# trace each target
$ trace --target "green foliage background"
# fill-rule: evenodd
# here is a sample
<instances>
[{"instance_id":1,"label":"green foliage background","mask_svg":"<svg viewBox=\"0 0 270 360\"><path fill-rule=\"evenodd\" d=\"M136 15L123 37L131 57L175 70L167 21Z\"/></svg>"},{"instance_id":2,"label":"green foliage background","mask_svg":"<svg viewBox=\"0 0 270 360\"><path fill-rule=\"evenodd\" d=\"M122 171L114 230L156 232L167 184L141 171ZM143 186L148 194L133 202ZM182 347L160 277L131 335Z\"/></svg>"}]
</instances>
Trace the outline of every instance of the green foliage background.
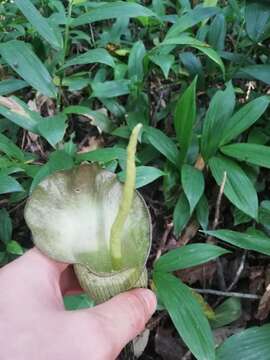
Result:
<instances>
[{"instance_id":1,"label":"green foliage background","mask_svg":"<svg viewBox=\"0 0 270 360\"><path fill-rule=\"evenodd\" d=\"M270 202L268 191L270 160L269 94L270 76L269 48L270 28L270 5L268 1L207 1L171 0L94 2L83 0L64 1L54 0L16 0L0 2L0 250L1 266L24 252L25 245L20 242L12 230L12 212L23 205L29 195L40 181L53 172L71 168L85 161L98 163L117 174L121 182L125 177L125 149L131 130L139 121L144 125L137 157L137 186L164 203L164 216L173 221L173 235L178 239L192 220L205 232L198 235L199 244L190 244L164 255L155 263L153 277L160 301L168 311L178 331L196 358L200 360L227 359L235 348L244 348L238 354L238 359L268 359L270 346L268 325L247 330L242 334L231 337L216 351L210 326L201 303L191 290L170 272L204 263L229 251L205 243L206 235L222 240L224 247L233 250L240 248L270 255ZM230 314L230 309L239 309L239 303L225 302L222 308L216 310L216 319L211 322L212 327L224 325L224 314ZM220 186L227 200L218 224L213 223L216 197ZM104 147L97 141L91 148L84 145L90 138L102 139Z\"/></svg>"}]
</instances>

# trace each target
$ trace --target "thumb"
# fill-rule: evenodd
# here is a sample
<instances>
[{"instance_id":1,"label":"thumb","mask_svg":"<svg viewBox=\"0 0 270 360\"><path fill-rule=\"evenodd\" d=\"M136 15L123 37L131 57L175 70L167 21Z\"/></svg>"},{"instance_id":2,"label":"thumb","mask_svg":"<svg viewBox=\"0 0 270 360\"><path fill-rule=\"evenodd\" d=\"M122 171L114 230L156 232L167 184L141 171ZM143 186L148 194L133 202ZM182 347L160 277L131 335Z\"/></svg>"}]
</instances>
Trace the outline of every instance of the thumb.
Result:
<instances>
[{"instance_id":1,"label":"thumb","mask_svg":"<svg viewBox=\"0 0 270 360\"><path fill-rule=\"evenodd\" d=\"M92 309L93 312L100 316L105 317L105 323L107 328L114 338L112 339L115 343L116 348L119 348L119 352L126 344L136 337L139 333L143 331L147 322L155 311L157 302L155 294L151 291L147 289L135 289L116 296L107 302Z\"/></svg>"}]
</instances>

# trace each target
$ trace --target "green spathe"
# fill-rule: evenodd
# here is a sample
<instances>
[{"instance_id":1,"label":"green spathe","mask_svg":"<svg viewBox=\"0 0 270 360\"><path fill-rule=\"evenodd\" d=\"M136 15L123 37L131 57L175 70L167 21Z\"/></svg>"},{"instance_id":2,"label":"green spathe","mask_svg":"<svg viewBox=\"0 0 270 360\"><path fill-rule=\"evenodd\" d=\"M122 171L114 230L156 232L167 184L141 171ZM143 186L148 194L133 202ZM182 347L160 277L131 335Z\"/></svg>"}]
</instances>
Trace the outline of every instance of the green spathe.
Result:
<instances>
[{"instance_id":1,"label":"green spathe","mask_svg":"<svg viewBox=\"0 0 270 360\"><path fill-rule=\"evenodd\" d=\"M80 264L76 268L77 276L79 267L84 274L89 273L95 277L94 285L98 288L98 277L104 284L104 278L111 278L112 287L117 283L117 288L93 300L101 302L118 292L134 287L143 274L151 243L151 225L150 216L146 205L141 196L136 192L133 199L132 205L120 237L122 247L122 260L121 269L114 271L111 258L110 247L110 231L118 211L123 189L123 185L118 181L116 175L100 168L96 165L84 164L75 168L55 173L44 180L36 187L28 201L25 211L25 219L32 232L35 245L44 253L53 259L73 264ZM84 279L79 280L90 294Z\"/></svg>"}]
</instances>

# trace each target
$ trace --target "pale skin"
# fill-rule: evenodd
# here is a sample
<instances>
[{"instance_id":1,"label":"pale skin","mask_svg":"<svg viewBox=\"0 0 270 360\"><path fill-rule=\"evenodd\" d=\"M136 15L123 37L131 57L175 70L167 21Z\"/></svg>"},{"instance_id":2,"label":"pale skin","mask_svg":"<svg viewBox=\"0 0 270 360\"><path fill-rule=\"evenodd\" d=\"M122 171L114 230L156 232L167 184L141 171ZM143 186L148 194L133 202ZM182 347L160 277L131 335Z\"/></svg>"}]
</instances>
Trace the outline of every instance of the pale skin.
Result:
<instances>
[{"instance_id":1,"label":"pale skin","mask_svg":"<svg viewBox=\"0 0 270 360\"><path fill-rule=\"evenodd\" d=\"M150 290L142 289L133 290L119 295L107 302L94 308L72 311L65 311L63 304L63 294L75 292L80 290L71 267L65 264L50 260L34 248L21 257L4 267L0 271L0 360L72 360L76 359L83 360L115 360L125 345L143 331L147 322L155 310L156 306L156 297Z\"/></svg>"}]
</instances>

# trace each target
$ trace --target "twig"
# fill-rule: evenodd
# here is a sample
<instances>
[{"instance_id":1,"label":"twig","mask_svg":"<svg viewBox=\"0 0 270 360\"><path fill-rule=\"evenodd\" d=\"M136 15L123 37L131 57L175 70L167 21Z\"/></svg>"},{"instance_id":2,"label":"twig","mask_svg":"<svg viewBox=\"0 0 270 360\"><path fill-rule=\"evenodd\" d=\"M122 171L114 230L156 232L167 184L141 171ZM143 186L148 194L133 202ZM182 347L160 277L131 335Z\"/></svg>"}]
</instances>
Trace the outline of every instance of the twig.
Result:
<instances>
[{"instance_id":1,"label":"twig","mask_svg":"<svg viewBox=\"0 0 270 360\"><path fill-rule=\"evenodd\" d=\"M227 173L225 170L223 177L216 202L215 213L213 224L211 230L215 230L219 223L220 215L221 204L224 191L227 178ZM220 259L218 258L216 262L217 264L217 272L219 285L222 290L226 290L226 284L223 271L222 265ZM213 237L209 235L206 242L209 243L213 243Z\"/></svg>"},{"instance_id":2,"label":"twig","mask_svg":"<svg viewBox=\"0 0 270 360\"><path fill-rule=\"evenodd\" d=\"M155 262L161 256L167 241L168 237L173 226L173 224L171 223L167 223L166 226L165 230L161 239L157 252L155 259Z\"/></svg>"},{"instance_id":3,"label":"twig","mask_svg":"<svg viewBox=\"0 0 270 360\"><path fill-rule=\"evenodd\" d=\"M208 289L202 289L192 288L192 290L202 294L207 294L219 296L229 297L244 298L244 299L257 300L261 298L261 297L255 294L250 294L233 292L229 292L216 290Z\"/></svg>"},{"instance_id":4,"label":"twig","mask_svg":"<svg viewBox=\"0 0 270 360\"><path fill-rule=\"evenodd\" d=\"M237 284L242 273L244 269L246 257L247 252L245 250L244 252L241 259L240 264L237 270L234 278L231 284L227 287L226 291L231 291L233 287Z\"/></svg>"},{"instance_id":5,"label":"twig","mask_svg":"<svg viewBox=\"0 0 270 360\"><path fill-rule=\"evenodd\" d=\"M217 199L215 213L214 221L213 223L212 230L215 230L218 225L220 216L220 213L221 203L224 191L227 178L227 173L225 170L223 177L219 192Z\"/></svg>"},{"instance_id":6,"label":"twig","mask_svg":"<svg viewBox=\"0 0 270 360\"><path fill-rule=\"evenodd\" d=\"M154 318L150 319L148 323L146 324L146 328L150 330L152 330L159 325L160 321L168 315L169 314L165 311L163 311Z\"/></svg>"}]
</instances>

